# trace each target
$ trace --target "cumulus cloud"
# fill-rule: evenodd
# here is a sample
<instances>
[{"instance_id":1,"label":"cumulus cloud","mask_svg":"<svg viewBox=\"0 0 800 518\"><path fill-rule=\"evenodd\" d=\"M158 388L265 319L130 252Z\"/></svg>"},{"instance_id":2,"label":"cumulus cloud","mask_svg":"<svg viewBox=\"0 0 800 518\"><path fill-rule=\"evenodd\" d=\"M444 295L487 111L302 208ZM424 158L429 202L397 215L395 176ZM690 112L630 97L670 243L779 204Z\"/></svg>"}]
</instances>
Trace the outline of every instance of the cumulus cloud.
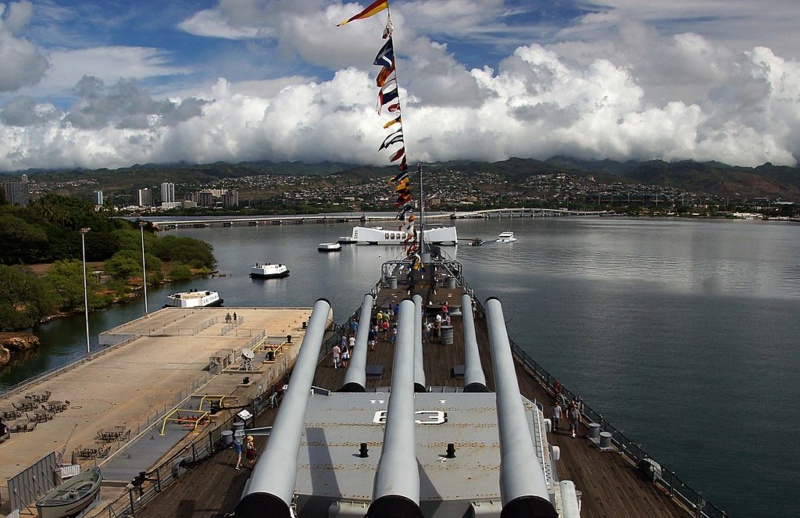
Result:
<instances>
[{"instance_id":1,"label":"cumulus cloud","mask_svg":"<svg viewBox=\"0 0 800 518\"><path fill-rule=\"evenodd\" d=\"M547 29L538 14L550 8L550 3L534 1L509 6L508 0L422 0L393 5L405 144L409 161L434 161L454 159L501 160L514 156L544 159L559 153L589 159L717 160L738 165L795 164L800 148L800 52L776 49L725 33L715 24L705 23L702 13L736 24L726 6L703 0L677 0L665 5L630 0L576 1L576 17L562 22L560 30ZM197 68L174 62L168 51L154 47L101 46L48 52L53 66L46 83L76 100L61 108L34 92L8 99L0 112L0 171L38 167L116 167L145 162L239 160L326 160L387 165L389 153L377 149L389 131L380 129L389 116L377 114L374 57L380 45L381 16L336 29L335 25L364 6L319 0L221 0L215 7L191 14L175 24L185 34L239 46L241 56L223 55L241 69L266 60L265 75L239 80L226 77L191 84L185 80L171 87L166 78L195 73ZM473 67L480 46L488 46L500 59ZM755 18L765 9L740 0L730 0ZM26 18L21 10L7 26L24 27ZM789 38L773 35L776 48L789 49ZM787 0L769 0L794 17ZM521 13L529 23L510 22ZM151 82L160 79L157 96Z\"/></svg>"},{"instance_id":2,"label":"cumulus cloud","mask_svg":"<svg viewBox=\"0 0 800 518\"><path fill-rule=\"evenodd\" d=\"M38 47L23 37L15 36L19 31L23 30L30 20L32 13L32 2L24 1L8 5L0 4L0 92L8 92L17 90L22 87L35 84L41 80L49 66L48 60L43 56Z\"/></svg>"},{"instance_id":3,"label":"cumulus cloud","mask_svg":"<svg viewBox=\"0 0 800 518\"><path fill-rule=\"evenodd\" d=\"M0 113L0 122L6 125L23 127L57 120L63 113L50 103L42 103L30 97L21 96L12 99L4 105Z\"/></svg>"}]
</instances>

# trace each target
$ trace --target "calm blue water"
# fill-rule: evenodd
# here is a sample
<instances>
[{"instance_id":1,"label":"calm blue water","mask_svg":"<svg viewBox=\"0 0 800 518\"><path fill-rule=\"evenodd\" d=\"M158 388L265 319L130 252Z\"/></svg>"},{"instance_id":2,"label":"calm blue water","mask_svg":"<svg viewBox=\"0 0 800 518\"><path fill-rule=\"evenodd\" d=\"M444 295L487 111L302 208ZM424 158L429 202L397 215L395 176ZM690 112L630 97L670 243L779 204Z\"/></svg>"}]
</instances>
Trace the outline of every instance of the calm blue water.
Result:
<instances>
[{"instance_id":1,"label":"calm blue water","mask_svg":"<svg viewBox=\"0 0 800 518\"><path fill-rule=\"evenodd\" d=\"M756 222L551 218L457 221L460 237L492 240L502 230L514 230L519 242L457 248L469 282L482 300L496 295L503 303L510 335L547 369L690 486L703 491L706 498L734 516L795 516L794 493L800 458L794 439L800 426L800 383L798 379L800 318L800 225ZM377 280L380 263L397 255L395 248L346 246L340 254L320 254L316 244L350 233L349 224L190 229L173 232L211 242L224 276L148 292L150 309L161 308L167 293L193 287L219 290L228 306L311 305L322 296L331 301L337 322L346 319ZM45 325L42 351L23 365L0 374L0 385L9 385L86 353L83 316ZM94 348L98 333L144 313L142 301L92 315L89 323ZM247 276L254 262L284 262L292 269L290 278L257 282Z\"/></svg>"}]
</instances>

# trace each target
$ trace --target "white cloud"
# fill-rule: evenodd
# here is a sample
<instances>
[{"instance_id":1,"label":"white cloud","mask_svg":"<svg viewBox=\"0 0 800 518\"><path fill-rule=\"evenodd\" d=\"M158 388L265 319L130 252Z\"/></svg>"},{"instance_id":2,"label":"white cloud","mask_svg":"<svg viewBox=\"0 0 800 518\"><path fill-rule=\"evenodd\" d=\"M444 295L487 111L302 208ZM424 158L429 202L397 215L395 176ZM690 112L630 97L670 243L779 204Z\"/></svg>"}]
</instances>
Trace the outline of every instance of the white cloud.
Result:
<instances>
[{"instance_id":1,"label":"white cloud","mask_svg":"<svg viewBox=\"0 0 800 518\"><path fill-rule=\"evenodd\" d=\"M180 23L178 27L190 34L201 36L228 39L236 40L243 39L252 39L259 36L260 32L258 28L245 26L241 27L233 26L218 9L208 9L199 12L188 19Z\"/></svg>"},{"instance_id":2,"label":"white cloud","mask_svg":"<svg viewBox=\"0 0 800 518\"><path fill-rule=\"evenodd\" d=\"M0 92L8 92L17 90L24 86L35 84L42 78L48 67L48 62L38 47L23 37L18 37L14 35L24 29L30 20L32 12L32 3L26 2L11 3L7 8L5 4L0 4Z\"/></svg>"},{"instance_id":3,"label":"white cloud","mask_svg":"<svg viewBox=\"0 0 800 518\"><path fill-rule=\"evenodd\" d=\"M769 0L770 7L738 0L727 2L677 0L669 3L611 0L581 4L591 11L565 25L542 43L534 43L546 25L538 18L507 25L517 13L501 0L417 1L392 4L406 146L410 162L456 159L499 160L513 156L545 159L559 153L585 158L717 160L739 165L794 164L800 151L800 54L787 26L798 17L788 0ZM223 0L213 8L195 13L176 24L182 31L211 41L226 40L225 53L207 53L210 59L230 60L229 70L255 70L255 75L227 73L213 84L194 67L178 62L178 52L156 47L100 45L74 50L46 49L52 68L37 85L21 87L0 108L0 171L36 167L116 167L138 162L239 160L330 160L387 165L389 153L377 150L386 133L380 126L389 117L377 115L374 57L381 43L382 16L336 28L336 23L356 13L365 3L333 3L323 0ZM498 53L514 37L518 43L504 52L505 58L478 67L467 66L484 43ZM53 92L77 96L74 106L57 108L45 98ZM30 17L22 5L6 25L21 29ZM551 8L549 3L521 3L523 15ZM6 28L0 34L11 39L13 49L29 43ZM760 33L776 46L757 43ZM25 73L12 71L18 83ZM765 26L778 28L766 36Z\"/></svg>"}]
</instances>

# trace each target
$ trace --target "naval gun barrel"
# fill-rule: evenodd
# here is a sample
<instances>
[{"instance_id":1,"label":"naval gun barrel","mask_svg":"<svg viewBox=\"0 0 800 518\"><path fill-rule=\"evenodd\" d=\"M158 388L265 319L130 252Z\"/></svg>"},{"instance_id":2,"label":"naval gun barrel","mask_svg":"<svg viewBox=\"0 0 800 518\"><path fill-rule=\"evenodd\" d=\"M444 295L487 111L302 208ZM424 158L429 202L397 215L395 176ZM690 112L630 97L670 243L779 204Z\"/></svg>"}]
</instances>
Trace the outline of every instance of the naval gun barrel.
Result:
<instances>
[{"instance_id":1,"label":"naval gun barrel","mask_svg":"<svg viewBox=\"0 0 800 518\"><path fill-rule=\"evenodd\" d=\"M417 294L411 298L415 306L414 323L414 388L415 392L426 392L426 382L424 370L424 363L422 341L422 306L423 300L422 296Z\"/></svg>"},{"instance_id":2,"label":"naval gun barrel","mask_svg":"<svg viewBox=\"0 0 800 518\"><path fill-rule=\"evenodd\" d=\"M324 299L319 299L314 306L309 323L284 400L278 411L270 437L262 456L254 468L240 501L235 510L235 517L240 518L255 518L267 516L278 518L290 518L292 514L291 506L297 475L297 458L303 434L306 409L319 355L330 313L330 303Z\"/></svg>"},{"instance_id":3,"label":"naval gun barrel","mask_svg":"<svg viewBox=\"0 0 800 518\"><path fill-rule=\"evenodd\" d=\"M368 341L368 337L370 329L371 313L374 302L374 297L370 294L366 294L362 303L355 346L351 356L350 363L345 376L344 383L341 389L342 392L365 392L366 382L366 372Z\"/></svg>"},{"instance_id":4,"label":"naval gun barrel","mask_svg":"<svg viewBox=\"0 0 800 518\"><path fill-rule=\"evenodd\" d=\"M462 324L464 333L465 353L464 392L487 392L485 376L482 367L476 334L474 324L474 315L472 309L472 299L470 295L464 294L461 298L461 302Z\"/></svg>"},{"instance_id":5,"label":"naval gun barrel","mask_svg":"<svg viewBox=\"0 0 800 518\"><path fill-rule=\"evenodd\" d=\"M536 455L530 429L519 388L502 308L500 301L492 296L485 303L496 391L501 460L500 467L500 487L503 506L501 515L505 518L526 517L549 518L557 518L558 515L549 499L543 468Z\"/></svg>"},{"instance_id":6,"label":"naval gun barrel","mask_svg":"<svg viewBox=\"0 0 800 518\"><path fill-rule=\"evenodd\" d=\"M420 489L419 467L416 459L415 436L414 357L414 344L413 337L415 304L409 300L405 300L400 303L398 319L398 332L395 349L391 389L388 405L382 450L374 480L373 491L373 500L366 515L370 518L387 518L392 517L423 518L419 505Z\"/></svg>"}]
</instances>

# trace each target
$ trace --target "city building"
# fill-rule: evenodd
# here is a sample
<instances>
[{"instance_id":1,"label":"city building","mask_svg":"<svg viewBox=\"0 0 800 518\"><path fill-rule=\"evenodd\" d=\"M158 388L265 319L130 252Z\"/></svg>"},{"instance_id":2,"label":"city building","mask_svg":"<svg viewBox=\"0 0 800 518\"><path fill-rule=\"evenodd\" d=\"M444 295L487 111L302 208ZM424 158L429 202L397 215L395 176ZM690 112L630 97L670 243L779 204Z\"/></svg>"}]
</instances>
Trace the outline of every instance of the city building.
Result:
<instances>
[{"instance_id":1,"label":"city building","mask_svg":"<svg viewBox=\"0 0 800 518\"><path fill-rule=\"evenodd\" d=\"M137 189L137 205L141 207L153 207L153 193L148 187L143 189Z\"/></svg>"},{"instance_id":2,"label":"city building","mask_svg":"<svg viewBox=\"0 0 800 518\"><path fill-rule=\"evenodd\" d=\"M222 195L222 203L223 207L237 207L239 204L238 191L234 190L230 190Z\"/></svg>"},{"instance_id":3,"label":"city building","mask_svg":"<svg viewBox=\"0 0 800 518\"><path fill-rule=\"evenodd\" d=\"M173 208L180 207L181 203L175 201L175 187L173 183L166 182L161 184L161 208L167 210Z\"/></svg>"},{"instance_id":4,"label":"city building","mask_svg":"<svg viewBox=\"0 0 800 518\"><path fill-rule=\"evenodd\" d=\"M30 199L29 185L27 175L23 174L20 182L5 182L4 185L5 197L8 204L15 205L15 204L22 205L27 205Z\"/></svg>"},{"instance_id":5,"label":"city building","mask_svg":"<svg viewBox=\"0 0 800 518\"><path fill-rule=\"evenodd\" d=\"M94 191L93 194L93 203L97 206L102 206L104 202L103 199L103 191Z\"/></svg>"},{"instance_id":6,"label":"city building","mask_svg":"<svg viewBox=\"0 0 800 518\"><path fill-rule=\"evenodd\" d=\"M162 204L175 202L175 187L173 183L166 182L161 184L161 200Z\"/></svg>"}]
</instances>

